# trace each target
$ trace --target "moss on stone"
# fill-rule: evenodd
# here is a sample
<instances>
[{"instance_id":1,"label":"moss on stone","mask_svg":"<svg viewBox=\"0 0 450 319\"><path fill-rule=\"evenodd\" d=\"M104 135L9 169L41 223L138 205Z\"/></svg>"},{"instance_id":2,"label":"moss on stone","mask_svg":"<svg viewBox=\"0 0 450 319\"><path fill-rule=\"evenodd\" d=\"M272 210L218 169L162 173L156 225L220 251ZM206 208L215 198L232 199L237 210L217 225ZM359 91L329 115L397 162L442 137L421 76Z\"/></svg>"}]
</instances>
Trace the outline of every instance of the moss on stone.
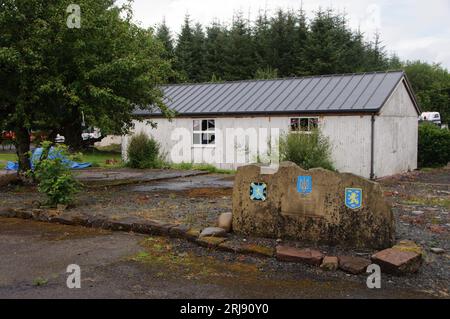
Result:
<instances>
[{"instance_id":1,"label":"moss on stone","mask_svg":"<svg viewBox=\"0 0 450 319\"><path fill-rule=\"evenodd\" d=\"M422 248L420 246L413 242L408 240L402 240L394 246L392 248L400 251L409 252L413 252L424 257L424 252Z\"/></svg>"},{"instance_id":2,"label":"moss on stone","mask_svg":"<svg viewBox=\"0 0 450 319\"><path fill-rule=\"evenodd\" d=\"M243 252L246 253L264 256L269 257L273 257L274 253L274 249L270 247L258 245L256 244L247 244L243 245Z\"/></svg>"},{"instance_id":3,"label":"moss on stone","mask_svg":"<svg viewBox=\"0 0 450 319\"><path fill-rule=\"evenodd\" d=\"M202 246L204 246L210 248L214 248L216 247L227 240L226 238L218 237L202 237L197 240L197 243Z\"/></svg>"}]
</instances>

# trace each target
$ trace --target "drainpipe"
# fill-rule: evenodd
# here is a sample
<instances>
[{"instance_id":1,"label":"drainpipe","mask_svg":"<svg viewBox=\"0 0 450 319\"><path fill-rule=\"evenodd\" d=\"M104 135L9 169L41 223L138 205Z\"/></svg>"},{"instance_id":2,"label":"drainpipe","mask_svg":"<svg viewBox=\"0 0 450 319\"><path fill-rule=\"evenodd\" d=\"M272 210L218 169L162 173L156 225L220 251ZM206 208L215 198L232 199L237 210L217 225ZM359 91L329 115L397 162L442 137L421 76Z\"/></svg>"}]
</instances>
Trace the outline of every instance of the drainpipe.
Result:
<instances>
[{"instance_id":1,"label":"drainpipe","mask_svg":"<svg viewBox=\"0 0 450 319\"><path fill-rule=\"evenodd\" d=\"M372 181L375 177L374 168L374 142L375 124L375 115L374 113L371 117L371 153L370 174L370 178Z\"/></svg>"}]
</instances>

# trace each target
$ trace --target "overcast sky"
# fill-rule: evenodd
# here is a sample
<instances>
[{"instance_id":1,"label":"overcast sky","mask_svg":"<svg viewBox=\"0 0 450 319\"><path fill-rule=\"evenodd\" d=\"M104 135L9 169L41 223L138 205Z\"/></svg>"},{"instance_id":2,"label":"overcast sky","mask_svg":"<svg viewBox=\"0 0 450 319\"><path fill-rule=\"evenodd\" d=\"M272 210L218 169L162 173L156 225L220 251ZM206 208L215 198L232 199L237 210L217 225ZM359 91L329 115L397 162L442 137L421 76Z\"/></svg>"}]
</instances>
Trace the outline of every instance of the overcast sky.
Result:
<instances>
[{"instance_id":1,"label":"overcast sky","mask_svg":"<svg viewBox=\"0 0 450 319\"><path fill-rule=\"evenodd\" d=\"M450 69L450 1L446 0L162 0L134 0L135 20L145 27L153 26L165 18L166 22L176 34L180 28L186 13L190 15L192 20L206 25L215 19L227 23L231 21L234 12L239 10L251 18L257 15L258 11L266 9L271 13L278 8L293 9L298 9L302 6L309 16L320 7L331 7L340 12L345 12L348 16L352 28L359 28L370 37L376 30L380 32L385 45L389 52L395 51L402 59L419 59L431 62L439 62L448 69Z\"/></svg>"}]
</instances>

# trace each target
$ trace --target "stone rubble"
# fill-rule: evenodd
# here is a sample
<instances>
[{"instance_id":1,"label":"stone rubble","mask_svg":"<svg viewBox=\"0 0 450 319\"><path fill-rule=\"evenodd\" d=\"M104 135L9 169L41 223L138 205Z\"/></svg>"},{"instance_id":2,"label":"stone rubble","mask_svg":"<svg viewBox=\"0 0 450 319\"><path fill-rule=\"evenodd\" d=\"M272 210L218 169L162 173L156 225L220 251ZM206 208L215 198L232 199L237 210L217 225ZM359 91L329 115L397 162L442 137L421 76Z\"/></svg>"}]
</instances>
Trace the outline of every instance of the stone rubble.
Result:
<instances>
[{"instance_id":1,"label":"stone rubble","mask_svg":"<svg viewBox=\"0 0 450 319\"><path fill-rule=\"evenodd\" d=\"M219 216L218 221L218 226L219 228L223 228L226 232L231 232L232 228L232 213L223 213Z\"/></svg>"},{"instance_id":2,"label":"stone rubble","mask_svg":"<svg viewBox=\"0 0 450 319\"><path fill-rule=\"evenodd\" d=\"M227 233L228 232L224 229L219 227L208 227L204 229L203 229L199 237L225 237Z\"/></svg>"},{"instance_id":3,"label":"stone rubble","mask_svg":"<svg viewBox=\"0 0 450 319\"><path fill-rule=\"evenodd\" d=\"M329 271L333 271L337 270L339 266L339 262L338 257L330 256L325 256L323 260L321 265L320 266L321 269Z\"/></svg>"},{"instance_id":4,"label":"stone rubble","mask_svg":"<svg viewBox=\"0 0 450 319\"><path fill-rule=\"evenodd\" d=\"M301 249L287 246L282 246L280 245L276 247L276 255L277 259L281 261L294 262L299 262L308 264L313 265L320 266L324 256L321 252L309 248L305 248Z\"/></svg>"},{"instance_id":5,"label":"stone rubble","mask_svg":"<svg viewBox=\"0 0 450 319\"><path fill-rule=\"evenodd\" d=\"M376 253L371 258L372 262L380 266L382 271L386 273L398 275L403 275L417 272L420 267L422 263L422 256L416 252L410 251L406 251L394 248L389 248Z\"/></svg>"},{"instance_id":6,"label":"stone rubble","mask_svg":"<svg viewBox=\"0 0 450 319\"><path fill-rule=\"evenodd\" d=\"M371 261L365 258L360 257L348 256L340 256L338 257L339 261L339 268L345 272L355 275L362 274L360 273L365 273L367 268L371 263Z\"/></svg>"}]
</instances>

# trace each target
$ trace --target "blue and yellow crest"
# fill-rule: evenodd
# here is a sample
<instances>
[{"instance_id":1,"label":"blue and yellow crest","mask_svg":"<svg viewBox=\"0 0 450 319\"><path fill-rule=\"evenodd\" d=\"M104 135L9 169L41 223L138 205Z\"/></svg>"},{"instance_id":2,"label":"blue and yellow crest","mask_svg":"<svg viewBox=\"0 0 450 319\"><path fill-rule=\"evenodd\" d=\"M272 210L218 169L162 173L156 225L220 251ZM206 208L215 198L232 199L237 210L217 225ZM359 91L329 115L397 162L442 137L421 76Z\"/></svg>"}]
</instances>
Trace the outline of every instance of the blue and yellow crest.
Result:
<instances>
[{"instance_id":1,"label":"blue and yellow crest","mask_svg":"<svg viewBox=\"0 0 450 319\"><path fill-rule=\"evenodd\" d=\"M362 189L358 188L346 188L345 191L345 204L348 208L353 209L358 209L362 207Z\"/></svg>"},{"instance_id":2,"label":"blue and yellow crest","mask_svg":"<svg viewBox=\"0 0 450 319\"><path fill-rule=\"evenodd\" d=\"M312 192L312 176L298 176L297 183L297 188L298 192L304 194L308 194Z\"/></svg>"},{"instance_id":3,"label":"blue and yellow crest","mask_svg":"<svg viewBox=\"0 0 450 319\"><path fill-rule=\"evenodd\" d=\"M256 201L265 201L267 197L267 185L264 183L251 183L250 188L250 199Z\"/></svg>"}]
</instances>

